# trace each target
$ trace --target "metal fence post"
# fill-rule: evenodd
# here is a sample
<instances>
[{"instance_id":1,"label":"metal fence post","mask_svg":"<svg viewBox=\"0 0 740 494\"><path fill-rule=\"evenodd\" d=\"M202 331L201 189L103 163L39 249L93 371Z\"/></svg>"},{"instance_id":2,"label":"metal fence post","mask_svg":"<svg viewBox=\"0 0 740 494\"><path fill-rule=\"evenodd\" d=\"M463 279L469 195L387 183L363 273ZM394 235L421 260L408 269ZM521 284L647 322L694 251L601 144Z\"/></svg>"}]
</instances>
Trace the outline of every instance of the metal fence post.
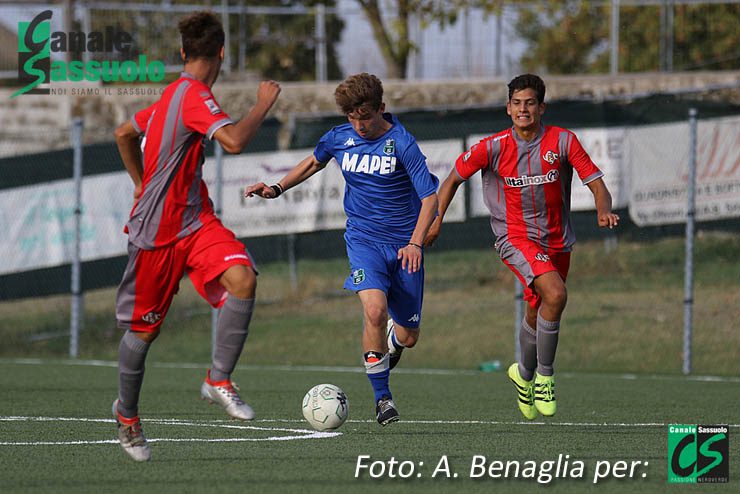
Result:
<instances>
[{"instance_id":1,"label":"metal fence post","mask_svg":"<svg viewBox=\"0 0 740 494\"><path fill-rule=\"evenodd\" d=\"M296 248L297 236L294 232L287 235L287 241L289 272L290 285L293 293L297 293L298 289L298 282Z\"/></svg>"},{"instance_id":2,"label":"metal fence post","mask_svg":"<svg viewBox=\"0 0 740 494\"><path fill-rule=\"evenodd\" d=\"M689 112L689 154L688 195L685 248L686 255L685 264L685 288L684 311L683 358L683 373L688 375L691 371L691 349L693 305L693 261L695 218L695 204L696 158L697 130L697 111L694 107Z\"/></svg>"},{"instance_id":3,"label":"metal fence post","mask_svg":"<svg viewBox=\"0 0 740 494\"><path fill-rule=\"evenodd\" d=\"M472 74L472 62L471 58L473 54L470 25L470 8L465 8L463 15L463 43L464 49L462 74L464 78L470 78Z\"/></svg>"},{"instance_id":4,"label":"metal fence post","mask_svg":"<svg viewBox=\"0 0 740 494\"><path fill-rule=\"evenodd\" d=\"M496 14L496 36L495 47L494 51L495 55L494 76L497 77L501 77L503 64L502 63L502 48L503 28L502 23L503 11L504 7L502 6L501 10Z\"/></svg>"},{"instance_id":5,"label":"metal fence post","mask_svg":"<svg viewBox=\"0 0 740 494\"><path fill-rule=\"evenodd\" d=\"M238 16L239 16L238 55L238 60L237 64L239 73L242 73L246 71L246 55L247 33L247 17L245 12L241 11ZM242 8L246 9L246 0L241 3Z\"/></svg>"},{"instance_id":6,"label":"metal fence post","mask_svg":"<svg viewBox=\"0 0 740 494\"><path fill-rule=\"evenodd\" d=\"M223 181L223 148L217 140L214 140L214 146L216 173L214 191L214 207L216 216L220 217L222 213ZM211 314L212 336L212 350L211 355L214 355L216 347L216 338L219 313L220 309L212 308Z\"/></svg>"},{"instance_id":7,"label":"metal fence post","mask_svg":"<svg viewBox=\"0 0 740 494\"><path fill-rule=\"evenodd\" d=\"M81 288L81 232L82 198L81 194L82 182L82 142L83 120L79 118L74 118L71 123L70 135L71 145L73 149L73 168L75 203L74 214L74 235L73 258L71 269L71 293L70 336L69 353L71 358L78 357L79 335L83 310L83 298Z\"/></svg>"},{"instance_id":8,"label":"metal fence post","mask_svg":"<svg viewBox=\"0 0 740 494\"><path fill-rule=\"evenodd\" d=\"M323 4L317 4L315 10L315 21L316 51L315 55L316 59L316 82L326 82L328 77L327 66L327 51L326 53L327 44L325 22L326 6Z\"/></svg>"},{"instance_id":9,"label":"metal fence post","mask_svg":"<svg viewBox=\"0 0 740 494\"><path fill-rule=\"evenodd\" d=\"M619 47L619 16L620 0L611 0L611 13L610 36L610 72L613 76L619 72L619 55L618 51Z\"/></svg>"},{"instance_id":10,"label":"metal fence post","mask_svg":"<svg viewBox=\"0 0 740 494\"><path fill-rule=\"evenodd\" d=\"M673 62L674 40L674 21L675 5L673 0L670 0L667 12L667 23L666 32L667 36L666 47L666 59L665 70L668 72L673 72Z\"/></svg>"},{"instance_id":11,"label":"metal fence post","mask_svg":"<svg viewBox=\"0 0 740 494\"><path fill-rule=\"evenodd\" d=\"M229 4L228 0L222 0L221 4L221 13L222 21L225 37L224 43L225 49L225 54L222 69L225 74L230 74L231 72L230 26L229 21Z\"/></svg>"}]
</instances>

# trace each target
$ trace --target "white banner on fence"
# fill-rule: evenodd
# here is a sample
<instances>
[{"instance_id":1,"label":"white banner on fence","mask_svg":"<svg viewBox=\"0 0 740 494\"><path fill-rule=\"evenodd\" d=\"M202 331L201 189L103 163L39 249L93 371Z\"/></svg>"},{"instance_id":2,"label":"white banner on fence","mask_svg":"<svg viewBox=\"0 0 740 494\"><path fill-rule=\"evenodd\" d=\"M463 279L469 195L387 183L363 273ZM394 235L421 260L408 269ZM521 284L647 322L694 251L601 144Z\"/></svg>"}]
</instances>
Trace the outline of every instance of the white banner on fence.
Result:
<instances>
[{"instance_id":1,"label":"white banner on fence","mask_svg":"<svg viewBox=\"0 0 740 494\"><path fill-rule=\"evenodd\" d=\"M623 162L624 157L622 152L624 141L625 129L620 127L613 128L596 128L574 129L573 131L592 160L601 170L605 175L604 180L612 196L614 208L627 207L627 189L625 185L625 178ZM578 174L574 173L571 188L571 210L576 211L595 210L593 195L588 188L582 184ZM470 178L471 192L471 216L486 216L490 214L483 201L481 175L477 173ZM483 135L473 135L468 137L468 144L471 146L487 136Z\"/></svg>"},{"instance_id":2,"label":"white banner on fence","mask_svg":"<svg viewBox=\"0 0 740 494\"><path fill-rule=\"evenodd\" d=\"M344 180L335 161L305 183L273 201L257 198L244 198L244 191L247 185L263 181L270 184L281 178L313 149L294 151L224 156L222 220L239 238L344 228L346 219L343 208ZM0 190L0 274L68 264L73 260L75 195L73 179ZM83 261L126 255L127 237L123 230L132 206L133 185L126 171L83 178L82 186L81 257ZM431 171L443 180L448 172L450 164L461 151L461 140L454 139L420 143ZM464 221L464 197L459 197L451 204L446 221ZM215 159L210 157L204 168L204 177L213 198L216 172Z\"/></svg>"},{"instance_id":3,"label":"white banner on fence","mask_svg":"<svg viewBox=\"0 0 740 494\"><path fill-rule=\"evenodd\" d=\"M0 191L0 230L3 234L0 238L0 274L65 264L72 262L75 237L75 193L73 180L64 180ZM82 188L81 256L84 261L126 254L127 236L122 232L133 201L133 185L126 172L85 177Z\"/></svg>"},{"instance_id":4,"label":"white banner on fence","mask_svg":"<svg viewBox=\"0 0 740 494\"><path fill-rule=\"evenodd\" d=\"M301 185L287 191L276 200L269 200L258 197L244 198L245 186L261 182L274 184L303 159L313 153L313 148L293 151L247 154L235 156L225 156L223 162L223 189L222 220L225 226L233 231L239 237L247 237L295 233L344 228L346 220L343 205L345 183L336 160L331 160L326 169L316 174ZM427 164L431 172L443 180L449 171L450 165L462 150L460 139L420 142L419 146L427 158ZM464 197L459 197L453 202L445 219L451 221L464 221ZM211 192L215 186L215 158L209 158L204 169L204 178Z\"/></svg>"},{"instance_id":5,"label":"white banner on fence","mask_svg":"<svg viewBox=\"0 0 740 494\"><path fill-rule=\"evenodd\" d=\"M631 188L629 208L632 220L640 226L686 222L689 149L689 127L686 123L654 125L630 129L627 133L627 162L631 164ZM696 178L696 220L712 220L740 216L740 118L734 117L699 121L697 135Z\"/></svg>"},{"instance_id":6,"label":"white banner on fence","mask_svg":"<svg viewBox=\"0 0 740 494\"><path fill-rule=\"evenodd\" d=\"M584 149L596 165L604 174L604 181L612 197L612 207L615 209L627 207L628 203L627 170L626 172L624 150L626 129L622 127L609 127L607 128L595 128L573 129ZM574 173L571 191L572 202L571 207L572 211L585 210L595 210L594 198L589 188L583 185L578 175Z\"/></svg>"}]
</instances>

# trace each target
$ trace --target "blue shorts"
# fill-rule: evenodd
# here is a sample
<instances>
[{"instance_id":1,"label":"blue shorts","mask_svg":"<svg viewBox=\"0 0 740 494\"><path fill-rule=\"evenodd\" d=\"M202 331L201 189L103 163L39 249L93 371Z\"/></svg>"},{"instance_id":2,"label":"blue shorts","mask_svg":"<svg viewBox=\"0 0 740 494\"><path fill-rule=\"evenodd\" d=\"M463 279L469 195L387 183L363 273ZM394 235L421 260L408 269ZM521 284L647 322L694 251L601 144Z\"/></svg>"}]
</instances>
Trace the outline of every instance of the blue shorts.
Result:
<instances>
[{"instance_id":1,"label":"blue shorts","mask_svg":"<svg viewBox=\"0 0 740 494\"><path fill-rule=\"evenodd\" d=\"M398 250L407 244L375 244L355 239L345 234L346 245L351 271L344 284L344 288L356 292L367 289L379 289L386 293L389 316L400 325L409 328L418 328L420 323L423 295L424 271L422 258L421 268L416 272L409 274L407 270L401 269L401 262L398 258Z\"/></svg>"}]
</instances>

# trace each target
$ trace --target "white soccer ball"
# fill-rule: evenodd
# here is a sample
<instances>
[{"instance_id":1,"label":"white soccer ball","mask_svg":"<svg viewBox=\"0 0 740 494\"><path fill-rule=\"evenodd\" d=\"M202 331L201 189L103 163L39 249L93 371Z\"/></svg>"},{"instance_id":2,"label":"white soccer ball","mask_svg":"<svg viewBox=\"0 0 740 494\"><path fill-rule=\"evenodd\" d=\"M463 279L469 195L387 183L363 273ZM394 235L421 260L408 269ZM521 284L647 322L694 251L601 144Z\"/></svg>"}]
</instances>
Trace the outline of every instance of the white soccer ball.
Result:
<instances>
[{"instance_id":1,"label":"white soccer ball","mask_svg":"<svg viewBox=\"0 0 740 494\"><path fill-rule=\"evenodd\" d=\"M320 384L311 388L304 397L302 405L303 414L308 423L317 431L333 430L341 426L347 419L349 408L349 403L347 397L340 387L331 384Z\"/></svg>"}]
</instances>

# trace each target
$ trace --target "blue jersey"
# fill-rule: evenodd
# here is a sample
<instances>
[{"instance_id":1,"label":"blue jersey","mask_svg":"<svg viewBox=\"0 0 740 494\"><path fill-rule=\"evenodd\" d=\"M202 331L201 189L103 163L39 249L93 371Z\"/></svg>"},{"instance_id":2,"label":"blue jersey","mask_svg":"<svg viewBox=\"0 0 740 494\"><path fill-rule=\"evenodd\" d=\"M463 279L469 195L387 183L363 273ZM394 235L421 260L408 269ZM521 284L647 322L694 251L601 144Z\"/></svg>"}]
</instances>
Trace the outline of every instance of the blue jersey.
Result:
<instances>
[{"instance_id":1,"label":"blue jersey","mask_svg":"<svg viewBox=\"0 0 740 494\"><path fill-rule=\"evenodd\" d=\"M346 183L344 198L344 208L348 219L346 225L347 233L353 237L379 243L394 244L405 244L409 242L418 218L422 199L436 192L439 182L436 176L430 173L426 165L426 158L421 152L414 137L401 125L396 117L387 113L382 116L394 125L378 139L370 140L360 137L349 123L334 127L321 138L313 153L317 160L324 163L334 157L340 166Z\"/></svg>"}]
</instances>

